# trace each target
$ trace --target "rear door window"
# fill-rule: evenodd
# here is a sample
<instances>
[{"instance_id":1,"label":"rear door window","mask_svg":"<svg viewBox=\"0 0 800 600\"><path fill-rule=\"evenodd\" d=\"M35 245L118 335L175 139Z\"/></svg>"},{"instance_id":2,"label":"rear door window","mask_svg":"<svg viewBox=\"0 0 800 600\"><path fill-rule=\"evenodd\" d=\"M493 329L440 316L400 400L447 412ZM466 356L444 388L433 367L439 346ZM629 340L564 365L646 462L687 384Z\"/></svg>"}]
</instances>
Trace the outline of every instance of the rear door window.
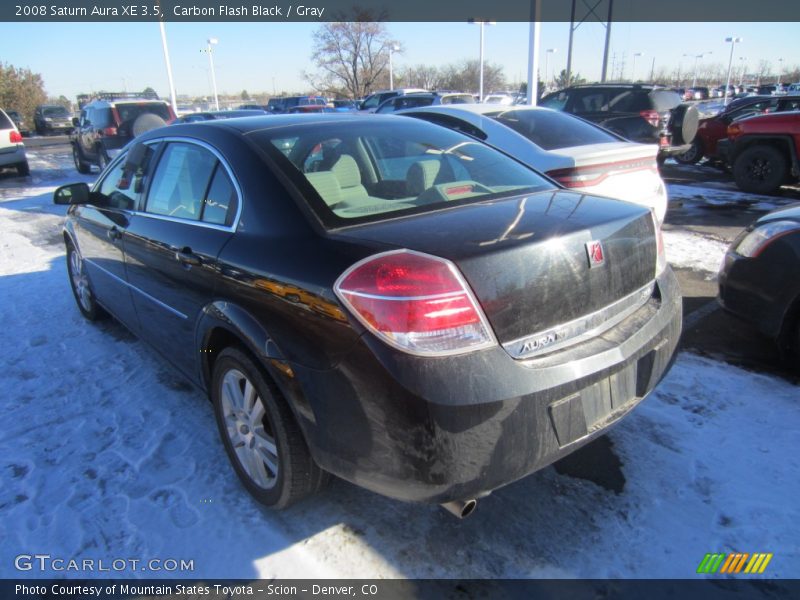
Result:
<instances>
[{"instance_id":1,"label":"rear door window","mask_svg":"<svg viewBox=\"0 0 800 600\"><path fill-rule=\"evenodd\" d=\"M0 129L12 129L15 127L11 121L3 111L0 111Z\"/></svg>"},{"instance_id":2,"label":"rear door window","mask_svg":"<svg viewBox=\"0 0 800 600\"><path fill-rule=\"evenodd\" d=\"M653 109L659 112L664 112L673 109L683 102L679 94L673 90L658 90L651 92L650 97L653 104Z\"/></svg>"},{"instance_id":3,"label":"rear door window","mask_svg":"<svg viewBox=\"0 0 800 600\"><path fill-rule=\"evenodd\" d=\"M238 197L233 184L224 167L218 163L205 198L202 214L202 222L221 225L231 225L237 209Z\"/></svg>"},{"instance_id":4,"label":"rear door window","mask_svg":"<svg viewBox=\"0 0 800 600\"><path fill-rule=\"evenodd\" d=\"M149 213L191 220L200 220L207 189L217 162L216 157L206 149L193 144L174 142L167 145L157 165L148 196L145 210Z\"/></svg>"}]
</instances>

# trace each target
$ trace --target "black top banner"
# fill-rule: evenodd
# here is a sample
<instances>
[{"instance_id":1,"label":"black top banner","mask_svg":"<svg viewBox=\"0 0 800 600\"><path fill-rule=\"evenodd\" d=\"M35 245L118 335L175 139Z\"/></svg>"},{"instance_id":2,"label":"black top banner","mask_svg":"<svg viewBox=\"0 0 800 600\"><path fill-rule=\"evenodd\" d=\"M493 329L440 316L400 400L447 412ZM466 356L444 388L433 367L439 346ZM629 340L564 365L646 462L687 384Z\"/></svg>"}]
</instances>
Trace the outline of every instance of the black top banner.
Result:
<instances>
[{"instance_id":1,"label":"black top banner","mask_svg":"<svg viewBox=\"0 0 800 600\"><path fill-rule=\"evenodd\" d=\"M583 19L622 22L800 22L800 0L658 0L474 0L329 0L154 0L141 1L111 0L64 0L48 1L12 0L0 3L0 22L141 22L163 20L169 22L311 22L334 21L454 22L471 20L509 22L569 22L574 13L576 22Z\"/></svg>"}]
</instances>

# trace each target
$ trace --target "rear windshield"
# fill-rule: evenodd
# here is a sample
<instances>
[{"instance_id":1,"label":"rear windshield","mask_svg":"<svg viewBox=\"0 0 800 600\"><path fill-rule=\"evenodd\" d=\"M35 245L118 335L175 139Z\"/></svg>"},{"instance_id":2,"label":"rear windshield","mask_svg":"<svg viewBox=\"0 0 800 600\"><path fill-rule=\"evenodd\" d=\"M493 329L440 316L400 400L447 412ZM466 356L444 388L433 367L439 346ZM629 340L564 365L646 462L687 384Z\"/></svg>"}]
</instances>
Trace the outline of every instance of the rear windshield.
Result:
<instances>
[{"instance_id":1,"label":"rear windshield","mask_svg":"<svg viewBox=\"0 0 800 600\"><path fill-rule=\"evenodd\" d=\"M56 107L47 107L42 110L43 115L46 117L68 117L69 114L66 108L62 106L58 106Z\"/></svg>"},{"instance_id":2,"label":"rear windshield","mask_svg":"<svg viewBox=\"0 0 800 600\"><path fill-rule=\"evenodd\" d=\"M168 107L166 103L138 103L134 104L117 104L116 108L122 123L133 121L142 114L147 113L151 113L157 115L166 121L170 120L170 116Z\"/></svg>"},{"instance_id":3,"label":"rear windshield","mask_svg":"<svg viewBox=\"0 0 800 600\"><path fill-rule=\"evenodd\" d=\"M474 97L469 94L459 94L457 95L450 95L442 96L441 101L442 104L470 104L475 103Z\"/></svg>"},{"instance_id":4,"label":"rear windshield","mask_svg":"<svg viewBox=\"0 0 800 600\"><path fill-rule=\"evenodd\" d=\"M426 122L388 117L379 117L365 122L327 122L254 131L247 136L257 146L265 150L296 183L311 207L323 222L332 226L381 220L391 216L426 212L443 208L449 205L553 189L554 185L518 162L467 136Z\"/></svg>"},{"instance_id":5,"label":"rear windshield","mask_svg":"<svg viewBox=\"0 0 800 600\"><path fill-rule=\"evenodd\" d=\"M523 110L517 109L494 113L487 115L517 132L545 150L550 150L583 145L616 142L621 141L609 133L589 123L564 113L551 110Z\"/></svg>"}]
</instances>

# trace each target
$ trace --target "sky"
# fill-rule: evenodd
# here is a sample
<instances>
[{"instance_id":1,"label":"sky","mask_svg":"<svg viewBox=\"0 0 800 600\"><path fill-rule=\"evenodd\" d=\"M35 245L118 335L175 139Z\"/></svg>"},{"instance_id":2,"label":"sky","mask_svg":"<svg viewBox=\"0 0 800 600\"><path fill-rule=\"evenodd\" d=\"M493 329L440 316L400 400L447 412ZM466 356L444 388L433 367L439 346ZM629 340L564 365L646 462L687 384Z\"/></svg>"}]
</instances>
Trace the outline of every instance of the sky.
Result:
<instances>
[{"instance_id":1,"label":"sky","mask_svg":"<svg viewBox=\"0 0 800 600\"><path fill-rule=\"evenodd\" d=\"M48 94L74 99L78 93L93 91L141 90L149 86L168 97L168 84L158 25L154 23L0 23L0 61L42 73ZM302 91L310 89L302 74L309 69L313 33L320 24L298 23L167 23L166 29L177 94L208 95L211 89L207 55L201 52L210 36L220 40L213 52L219 93ZM682 56L706 53L702 61L727 66L731 45L723 40L731 35L744 38L735 48L733 63L741 65L740 56L753 69L760 60L770 60L776 73L781 64L786 70L800 64L800 37L797 23L612 23L610 73L613 59L617 74L624 61L624 76L630 79L636 52L636 78L647 78L654 61L656 72L662 65L692 70L695 59ZM393 57L396 72L411 64L441 65L479 56L479 27L465 23L396 23L387 23L388 30L404 49ZM520 81L526 78L530 27L528 23L499 23L485 28L485 61L504 66L507 81ZM600 77L605 31L600 23L585 23L576 30L573 47L573 71L591 81ZM570 23L541 23L541 72L546 66L550 76L565 68Z\"/></svg>"}]
</instances>

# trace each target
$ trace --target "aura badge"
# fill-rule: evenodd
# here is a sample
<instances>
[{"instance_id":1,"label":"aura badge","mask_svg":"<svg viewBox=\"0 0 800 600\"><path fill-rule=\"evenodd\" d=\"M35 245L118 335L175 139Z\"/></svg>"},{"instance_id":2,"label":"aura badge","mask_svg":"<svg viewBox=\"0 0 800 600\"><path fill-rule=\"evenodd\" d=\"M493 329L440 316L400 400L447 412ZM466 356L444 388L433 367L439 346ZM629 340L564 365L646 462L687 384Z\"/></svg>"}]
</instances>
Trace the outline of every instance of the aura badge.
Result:
<instances>
[{"instance_id":1,"label":"aura badge","mask_svg":"<svg viewBox=\"0 0 800 600\"><path fill-rule=\"evenodd\" d=\"M592 268L602 266L605 262L604 250L601 242L593 240L593 241L586 242L585 246L589 262L589 267Z\"/></svg>"},{"instance_id":2,"label":"aura badge","mask_svg":"<svg viewBox=\"0 0 800 600\"><path fill-rule=\"evenodd\" d=\"M705 555L696 572L700 574L763 574L767 566L773 557L772 553L710 553Z\"/></svg>"}]
</instances>

